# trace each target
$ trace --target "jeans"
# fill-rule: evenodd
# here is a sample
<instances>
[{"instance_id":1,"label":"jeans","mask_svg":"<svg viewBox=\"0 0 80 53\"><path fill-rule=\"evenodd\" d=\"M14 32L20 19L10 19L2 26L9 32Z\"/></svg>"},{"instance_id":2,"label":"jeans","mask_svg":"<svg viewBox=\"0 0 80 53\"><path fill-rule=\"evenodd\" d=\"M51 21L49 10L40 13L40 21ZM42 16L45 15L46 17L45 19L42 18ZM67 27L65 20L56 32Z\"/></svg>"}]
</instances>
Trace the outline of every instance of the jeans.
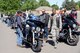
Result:
<instances>
[{"instance_id":1,"label":"jeans","mask_svg":"<svg viewBox=\"0 0 80 53\"><path fill-rule=\"evenodd\" d=\"M20 28L18 28L16 29L17 33L17 43L18 45L22 45L22 40L23 42L22 37L23 39L23 34Z\"/></svg>"},{"instance_id":2,"label":"jeans","mask_svg":"<svg viewBox=\"0 0 80 53\"><path fill-rule=\"evenodd\" d=\"M48 28L49 27L45 27L44 29L45 33L45 36L43 37L48 38L48 33L49 35Z\"/></svg>"}]
</instances>

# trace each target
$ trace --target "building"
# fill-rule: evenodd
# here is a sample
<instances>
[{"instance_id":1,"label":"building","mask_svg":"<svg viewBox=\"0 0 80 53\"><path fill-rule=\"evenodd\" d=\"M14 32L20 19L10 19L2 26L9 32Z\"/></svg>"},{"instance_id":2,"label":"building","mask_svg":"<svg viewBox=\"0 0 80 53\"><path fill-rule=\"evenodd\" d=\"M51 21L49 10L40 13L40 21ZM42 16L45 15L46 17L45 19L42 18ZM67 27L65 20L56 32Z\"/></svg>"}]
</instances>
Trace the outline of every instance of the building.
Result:
<instances>
[{"instance_id":1,"label":"building","mask_svg":"<svg viewBox=\"0 0 80 53\"><path fill-rule=\"evenodd\" d=\"M51 14L52 12L52 8L47 6L41 6L36 9L35 8L36 13L37 11L40 15L42 10L43 10L47 11L45 12Z\"/></svg>"}]
</instances>

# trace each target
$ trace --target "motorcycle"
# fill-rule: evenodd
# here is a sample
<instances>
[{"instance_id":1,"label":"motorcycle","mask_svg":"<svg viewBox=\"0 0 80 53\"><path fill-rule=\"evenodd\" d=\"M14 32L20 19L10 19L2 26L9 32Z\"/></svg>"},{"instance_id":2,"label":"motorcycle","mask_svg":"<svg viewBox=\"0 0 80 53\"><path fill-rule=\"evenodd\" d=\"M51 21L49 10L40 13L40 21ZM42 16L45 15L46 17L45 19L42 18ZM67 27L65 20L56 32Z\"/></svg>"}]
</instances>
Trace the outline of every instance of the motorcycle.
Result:
<instances>
[{"instance_id":1,"label":"motorcycle","mask_svg":"<svg viewBox=\"0 0 80 53\"><path fill-rule=\"evenodd\" d=\"M42 40L43 42L42 38L43 40L44 30L44 24L42 22L35 20L32 19L33 17L29 19L25 22L27 23L26 26L26 30L27 32L25 38L23 40L24 42L30 44L33 51L36 52L40 52L41 50ZM33 16L35 15L31 15L29 16Z\"/></svg>"},{"instance_id":2,"label":"motorcycle","mask_svg":"<svg viewBox=\"0 0 80 53\"><path fill-rule=\"evenodd\" d=\"M80 32L78 30L78 24L76 24L76 20L72 20L68 19L71 17L67 17L69 18L66 18L63 24L62 30L60 32L60 38L64 40L66 40L67 44L71 45L72 46L78 45L76 44L79 42L79 38Z\"/></svg>"}]
</instances>

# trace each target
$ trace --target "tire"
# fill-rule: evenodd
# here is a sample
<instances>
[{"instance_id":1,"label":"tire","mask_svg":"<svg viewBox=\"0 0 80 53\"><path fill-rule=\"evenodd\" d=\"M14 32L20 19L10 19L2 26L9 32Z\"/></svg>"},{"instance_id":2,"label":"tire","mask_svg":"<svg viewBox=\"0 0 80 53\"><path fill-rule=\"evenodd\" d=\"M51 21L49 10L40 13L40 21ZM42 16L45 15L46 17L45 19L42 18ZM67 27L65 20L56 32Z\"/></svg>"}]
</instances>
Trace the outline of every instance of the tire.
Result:
<instances>
[{"instance_id":1,"label":"tire","mask_svg":"<svg viewBox=\"0 0 80 53\"><path fill-rule=\"evenodd\" d=\"M72 40L69 35L67 38L67 44L69 44L71 46L76 46L79 40L79 36L75 35L71 36L74 38Z\"/></svg>"},{"instance_id":2,"label":"tire","mask_svg":"<svg viewBox=\"0 0 80 53\"><path fill-rule=\"evenodd\" d=\"M39 40L37 40L37 45L36 46L32 45L32 50L35 52L40 52L41 50L41 41Z\"/></svg>"}]
</instances>

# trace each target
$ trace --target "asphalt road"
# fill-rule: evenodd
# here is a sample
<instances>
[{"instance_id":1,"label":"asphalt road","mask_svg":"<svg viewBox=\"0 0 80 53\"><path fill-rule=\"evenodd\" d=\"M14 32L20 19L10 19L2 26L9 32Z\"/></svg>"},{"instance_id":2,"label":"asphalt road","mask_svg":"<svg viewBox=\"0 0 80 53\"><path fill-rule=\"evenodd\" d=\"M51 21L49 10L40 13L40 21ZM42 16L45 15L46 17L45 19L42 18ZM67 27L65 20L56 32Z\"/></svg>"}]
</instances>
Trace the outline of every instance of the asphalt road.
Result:
<instances>
[{"instance_id":1,"label":"asphalt road","mask_svg":"<svg viewBox=\"0 0 80 53\"><path fill-rule=\"evenodd\" d=\"M16 43L16 34L14 32L16 31L9 28L11 27L6 27L8 26L0 21L0 53L35 53L30 49L32 48L22 48L17 46ZM52 45L48 43L46 44L42 47L42 51L39 53L80 53L80 40L77 46L70 46L66 44L63 42L59 42L57 46L57 49L54 49L54 45L53 47ZM78 22L80 22L80 17L79 19L80 15L80 12L78 12Z\"/></svg>"}]
</instances>

